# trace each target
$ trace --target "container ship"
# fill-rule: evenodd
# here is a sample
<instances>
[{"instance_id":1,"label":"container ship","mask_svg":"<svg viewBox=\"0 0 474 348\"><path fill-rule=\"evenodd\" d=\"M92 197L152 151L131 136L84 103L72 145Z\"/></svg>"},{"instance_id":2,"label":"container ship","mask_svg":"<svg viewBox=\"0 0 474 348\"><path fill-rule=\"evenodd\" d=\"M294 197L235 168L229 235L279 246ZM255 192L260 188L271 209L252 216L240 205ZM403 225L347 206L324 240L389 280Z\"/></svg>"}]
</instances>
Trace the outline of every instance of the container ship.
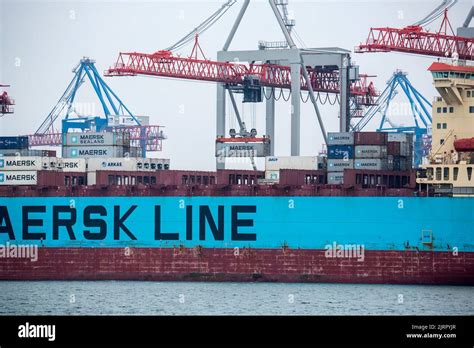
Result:
<instances>
[{"instance_id":1,"label":"container ship","mask_svg":"<svg viewBox=\"0 0 474 348\"><path fill-rule=\"evenodd\" d=\"M169 159L147 158L136 142L144 141L117 128L84 132L63 132L58 140L62 147L61 158L52 151L31 149L32 137L0 137L0 280L107 280L321 282L403 284L474 284L474 67L456 62L434 62L429 69L439 94L432 107L432 143L430 151L421 163L415 157L420 135L407 132L351 131L326 133L327 151L316 156L268 156L271 138L255 138L255 131L247 132L242 123L240 132L247 134L244 142L231 130L230 138L217 137L216 156L225 153L227 157L251 155L265 157L265 170L243 170L219 168L213 171L174 170ZM261 84L273 82L245 78L244 100L261 100ZM173 61L172 55L161 51L145 58ZM134 67L120 63L121 74L136 74ZM218 120L218 132L224 129ZM298 150L292 141L292 153ZM291 67L292 74L300 71Z\"/></svg>"}]
</instances>

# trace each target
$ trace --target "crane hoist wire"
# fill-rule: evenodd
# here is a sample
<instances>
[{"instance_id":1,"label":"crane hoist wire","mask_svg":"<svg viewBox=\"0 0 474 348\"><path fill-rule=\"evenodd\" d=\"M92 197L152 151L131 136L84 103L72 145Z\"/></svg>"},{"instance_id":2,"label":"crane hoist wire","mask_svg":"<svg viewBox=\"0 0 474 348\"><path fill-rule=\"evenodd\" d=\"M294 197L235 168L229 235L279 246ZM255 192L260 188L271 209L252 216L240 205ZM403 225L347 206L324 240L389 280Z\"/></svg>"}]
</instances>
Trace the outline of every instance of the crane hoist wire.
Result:
<instances>
[{"instance_id":1,"label":"crane hoist wire","mask_svg":"<svg viewBox=\"0 0 474 348\"><path fill-rule=\"evenodd\" d=\"M424 18L417 22L412 25L417 26L425 26L431 23L437 19L442 16L445 10L450 8L456 4L458 0L443 0L441 4L439 5L431 12Z\"/></svg>"},{"instance_id":2,"label":"crane hoist wire","mask_svg":"<svg viewBox=\"0 0 474 348\"><path fill-rule=\"evenodd\" d=\"M235 4L237 0L228 0L228 1L221 6L221 7L185 36L171 46L164 50L172 51L177 50L185 46L194 40L196 34L201 34L208 30L214 24Z\"/></svg>"}]
</instances>

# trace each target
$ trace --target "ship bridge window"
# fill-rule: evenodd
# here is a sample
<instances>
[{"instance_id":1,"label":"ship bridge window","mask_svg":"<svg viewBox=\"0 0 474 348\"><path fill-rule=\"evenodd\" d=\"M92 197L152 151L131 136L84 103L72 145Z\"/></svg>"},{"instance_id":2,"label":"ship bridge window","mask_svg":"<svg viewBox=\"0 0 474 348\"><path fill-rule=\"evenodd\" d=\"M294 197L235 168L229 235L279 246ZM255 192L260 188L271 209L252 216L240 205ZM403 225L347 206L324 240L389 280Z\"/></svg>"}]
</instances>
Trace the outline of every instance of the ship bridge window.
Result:
<instances>
[{"instance_id":1,"label":"ship bridge window","mask_svg":"<svg viewBox=\"0 0 474 348\"><path fill-rule=\"evenodd\" d=\"M129 177L130 176L124 176L124 185L129 185L130 184Z\"/></svg>"},{"instance_id":2,"label":"ship bridge window","mask_svg":"<svg viewBox=\"0 0 474 348\"><path fill-rule=\"evenodd\" d=\"M448 179L449 181L449 167L445 167L444 169L443 167L443 180L447 181Z\"/></svg>"},{"instance_id":3,"label":"ship bridge window","mask_svg":"<svg viewBox=\"0 0 474 348\"><path fill-rule=\"evenodd\" d=\"M150 182L152 185L156 184L156 177L155 176L151 176L150 178Z\"/></svg>"},{"instance_id":4,"label":"ship bridge window","mask_svg":"<svg viewBox=\"0 0 474 348\"><path fill-rule=\"evenodd\" d=\"M109 185L113 185L115 181L114 175L108 175L108 183Z\"/></svg>"},{"instance_id":5,"label":"ship bridge window","mask_svg":"<svg viewBox=\"0 0 474 348\"><path fill-rule=\"evenodd\" d=\"M459 169L458 167L454 167L453 170L453 180L456 181L458 177Z\"/></svg>"},{"instance_id":6,"label":"ship bridge window","mask_svg":"<svg viewBox=\"0 0 474 348\"><path fill-rule=\"evenodd\" d=\"M181 181L182 181L182 185L186 185L188 180L188 176L187 175L183 175Z\"/></svg>"},{"instance_id":7,"label":"ship bridge window","mask_svg":"<svg viewBox=\"0 0 474 348\"><path fill-rule=\"evenodd\" d=\"M83 176L79 176L78 179L78 185L82 185L80 186L84 185L85 181L85 180Z\"/></svg>"},{"instance_id":8,"label":"ship bridge window","mask_svg":"<svg viewBox=\"0 0 474 348\"><path fill-rule=\"evenodd\" d=\"M426 174L428 179L429 180L433 180L433 169L434 168L431 167L427 168Z\"/></svg>"},{"instance_id":9,"label":"ship bridge window","mask_svg":"<svg viewBox=\"0 0 474 348\"><path fill-rule=\"evenodd\" d=\"M142 184L143 180L142 176L137 176L137 184Z\"/></svg>"},{"instance_id":10,"label":"ship bridge window","mask_svg":"<svg viewBox=\"0 0 474 348\"><path fill-rule=\"evenodd\" d=\"M204 185L208 185L209 183L209 177L208 176L204 176L203 179L203 183Z\"/></svg>"},{"instance_id":11,"label":"ship bridge window","mask_svg":"<svg viewBox=\"0 0 474 348\"><path fill-rule=\"evenodd\" d=\"M131 176L131 185L136 185L136 177L135 176Z\"/></svg>"},{"instance_id":12,"label":"ship bridge window","mask_svg":"<svg viewBox=\"0 0 474 348\"><path fill-rule=\"evenodd\" d=\"M144 176L143 179L143 183L145 184L149 184L150 182L149 176Z\"/></svg>"},{"instance_id":13,"label":"ship bridge window","mask_svg":"<svg viewBox=\"0 0 474 348\"><path fill-rule=\"evenodd\" d=\"M467 171L468 181L471 181L471 179L473 168L471 167L467 167Z\"/></svg>"},{"instance_id":14,"label":"ship bridge window","mask_svg":"<svg viewBox=\"0 0 474 348\"><path fill-rule=\"evenodd\" d=\"M116 177L116 185L120 185L118 186L122 185L122 176L118 175Z\"/></svg>"},{"instance_id":15,"label":"ship bridge window","mask_svg":"<svg viewBox=\"0 0 474 348\"><path fill-rule=\"evenodd\" d=\"M435 180L439 181L441 180L442 172L442 168L438 167L436 169L436 175Z\"/></svg>"}]
</instances>

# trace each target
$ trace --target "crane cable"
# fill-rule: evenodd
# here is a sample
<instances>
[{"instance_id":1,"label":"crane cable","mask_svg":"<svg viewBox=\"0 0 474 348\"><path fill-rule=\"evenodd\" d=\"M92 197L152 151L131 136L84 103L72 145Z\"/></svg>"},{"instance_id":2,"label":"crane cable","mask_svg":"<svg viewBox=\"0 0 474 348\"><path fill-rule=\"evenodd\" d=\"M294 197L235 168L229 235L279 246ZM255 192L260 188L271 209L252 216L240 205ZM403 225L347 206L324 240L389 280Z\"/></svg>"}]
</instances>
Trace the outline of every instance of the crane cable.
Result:
<instances>
[{"instance_id":1,"label":"crane cable","mask_svg":"<svg viewBox=\"0 0 474 348\"><path fill-rule=\"evenodd\" d=\"M437 19L442 16L445 10L450 8L456 4L458 0L443 0L441 4L438 6L424 18L417 22L412 25L417 26L425 26L431 23Z\"/></svg>"},{"instance_id":2,"label":"crane cable","mask_svg":"<svg viewBox=\"0 0 474 348\"><path fill-rule=\"evenodd\" d=\"M236 0L229 0L224 4L215 12L211 16L206 19L200 24L186 35L174 44L164 50L173 51L179 49L185 46L194 40L196 34L201 34L208 30L211 26L217 22L230 8L230 7L236 3Z\"/></svg>"}]
</instances>

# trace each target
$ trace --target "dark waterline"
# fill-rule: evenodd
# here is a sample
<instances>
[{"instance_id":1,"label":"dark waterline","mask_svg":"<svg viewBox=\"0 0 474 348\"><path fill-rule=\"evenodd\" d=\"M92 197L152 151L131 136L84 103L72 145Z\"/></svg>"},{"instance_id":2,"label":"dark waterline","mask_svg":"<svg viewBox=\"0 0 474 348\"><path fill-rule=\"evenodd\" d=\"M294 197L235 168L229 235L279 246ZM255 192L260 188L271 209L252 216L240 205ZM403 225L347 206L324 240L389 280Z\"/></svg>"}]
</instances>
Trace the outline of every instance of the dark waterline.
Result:
<instances>
[{"instance_id":1,"label":"dark waterline","mask_svg":"<svg viewBox=\"0 0 474 348\"><path fill-rule=\"evenodd\" d=\"M340 284L296 284L274 283L231 283L104 281L85 282L81 281L1 281L0 286L0 314L5 315L474 315L474 287L454 286L427 286Z\"/></svg>"}]
</instances>

